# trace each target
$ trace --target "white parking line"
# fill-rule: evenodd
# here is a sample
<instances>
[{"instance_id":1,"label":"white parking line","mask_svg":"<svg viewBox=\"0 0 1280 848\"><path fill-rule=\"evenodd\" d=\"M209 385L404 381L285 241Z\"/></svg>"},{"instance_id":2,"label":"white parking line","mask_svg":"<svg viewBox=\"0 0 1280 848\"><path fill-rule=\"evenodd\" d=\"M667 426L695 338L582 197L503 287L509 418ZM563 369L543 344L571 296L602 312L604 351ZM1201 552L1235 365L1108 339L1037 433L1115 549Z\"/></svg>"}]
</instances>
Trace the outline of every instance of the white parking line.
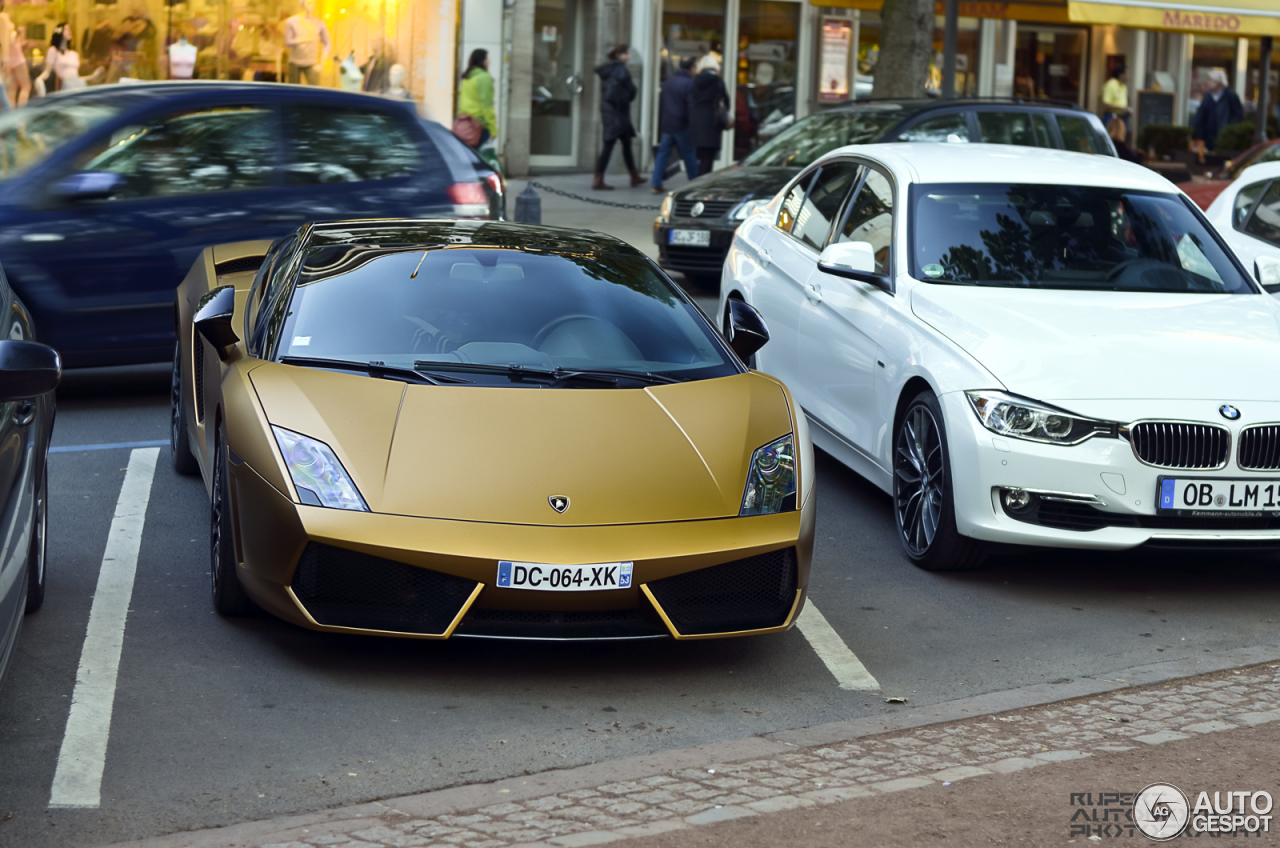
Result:
<instances>
[{"instance_id":1,"label":"white parking line","mask_svg":"<svg viewBox=\"0 0 1280 848\"><path fill-rule=\"evenodd\" d=\"M100 794L124 633L131 597L144 524L159 448L133 449L109 532L88 623L69 714L51 790L49 808L99 808Z\"/></svg>"},{"instance_id":2,"label":"white parking line","mask_svg":"<svg viewBox=\"0 0 1280 848\"><path fill-rule=\"evenodd\" d=\"M810 599L797 620L798 628L838 682L840 688L846 690L869 691L880 690L880 685L832 627Z\"/></svg>"}]
</instances>

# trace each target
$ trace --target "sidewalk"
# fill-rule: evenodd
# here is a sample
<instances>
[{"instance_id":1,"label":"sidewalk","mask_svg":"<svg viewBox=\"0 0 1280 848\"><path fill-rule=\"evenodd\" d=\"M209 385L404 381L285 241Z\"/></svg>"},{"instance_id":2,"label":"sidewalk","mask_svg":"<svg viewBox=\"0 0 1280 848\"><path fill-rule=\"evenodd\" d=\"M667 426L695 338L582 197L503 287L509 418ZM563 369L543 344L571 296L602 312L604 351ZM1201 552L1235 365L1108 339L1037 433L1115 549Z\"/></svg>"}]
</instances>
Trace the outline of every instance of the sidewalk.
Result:
<instances>
[{"instance_id":1,"label":"sidewalk","mask_svg":"<svg viewBox=\"0 0 1280 848\"><path fill-rule=\"evenodd\" d=\"M1265 790L1280 797L1280 648L1264 647L1131 669L1108 680L1063 681L923 708L889 707L885 716L501 781L313 814L136 842L133 848L402 848L418 846L481 848L571 848L612 843L620 848L690 848L694 846L775 846L790 841L809 848L860 845L1147 844L1127 822L1133 793L1154 782L1172 782L1195 802L1198 792ZM1280 843L1267 832L1255 844ZM1222 669L1188 677L1197 668Z\"/></svg>"}]
</instances>

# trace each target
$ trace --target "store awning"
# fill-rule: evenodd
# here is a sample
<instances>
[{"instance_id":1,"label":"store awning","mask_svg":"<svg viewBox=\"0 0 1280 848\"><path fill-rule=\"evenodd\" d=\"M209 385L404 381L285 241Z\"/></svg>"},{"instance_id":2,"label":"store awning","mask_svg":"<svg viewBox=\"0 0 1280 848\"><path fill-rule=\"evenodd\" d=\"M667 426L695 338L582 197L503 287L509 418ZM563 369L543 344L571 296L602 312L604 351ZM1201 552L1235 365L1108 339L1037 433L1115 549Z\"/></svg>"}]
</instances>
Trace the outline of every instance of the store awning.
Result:
<instances>
[{"instance_id":1,"label":"store awning","mask_svg":"<svg viewBox=\"0 0 1280 848\"><path fill-rule=\"evenodd\" d=\"M1233 37L1268 35L1280 36L1280 0L1168 0L1111 0L1104 2L1068 1L1070 21L1080 24L1119 25L1139 29L1163 30L1197 34Z\"/></svg>"},{"instance_id":2,"label":"store awning","mask_svg":"<svg viewBox=\"0 0 1280 848\"><path fill-rule=\"evenodd\" d=\"M959 0L959 16L966 17L1012 20L1027 22L1067 24L1071 22L1065 0L1048 0L1042 2L1001 2L997 0ZM811 5L877 11L881 10L884 0L809 0ZM935 5L936 14L945 15L944 3L940 0Z\"/></svg>"}]
</instances>

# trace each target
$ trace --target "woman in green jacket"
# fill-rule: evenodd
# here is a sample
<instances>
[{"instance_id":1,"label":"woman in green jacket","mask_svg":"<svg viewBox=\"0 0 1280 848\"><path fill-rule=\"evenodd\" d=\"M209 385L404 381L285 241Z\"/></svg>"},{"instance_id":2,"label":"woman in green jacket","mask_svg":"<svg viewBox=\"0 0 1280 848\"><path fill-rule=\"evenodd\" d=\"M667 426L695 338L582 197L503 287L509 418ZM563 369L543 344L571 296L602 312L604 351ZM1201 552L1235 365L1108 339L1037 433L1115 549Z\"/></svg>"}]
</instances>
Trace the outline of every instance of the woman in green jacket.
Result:
<instances>
[{"instance_id":1,"label":"woman in green jacket","mask_svg":"<svg viewBox=\"0 0 1280 848\"><path fill-rule=\"evenodd\" d=\"M494 102L494 81L488 70L489 63L487 51L483 49L476 49L471 53L468 66L462 77L458 103L458 114L469 115L479 122L482 129L478 147L497 135L497 126Z\"/></svg>"}]
</instances>

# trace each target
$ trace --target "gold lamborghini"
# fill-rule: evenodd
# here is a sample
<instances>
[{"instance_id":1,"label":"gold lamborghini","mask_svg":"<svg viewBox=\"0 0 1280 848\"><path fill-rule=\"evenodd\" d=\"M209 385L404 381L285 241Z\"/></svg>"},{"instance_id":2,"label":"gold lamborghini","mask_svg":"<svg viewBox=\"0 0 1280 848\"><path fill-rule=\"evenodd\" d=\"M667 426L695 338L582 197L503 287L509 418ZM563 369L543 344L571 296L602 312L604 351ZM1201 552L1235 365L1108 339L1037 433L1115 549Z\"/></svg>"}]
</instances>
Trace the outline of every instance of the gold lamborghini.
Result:
<instances>
[{"instance_id":1,"label":"gold lamborghini","mask_svg":"<svg viewBox=\"0 0 1280 848\"><path fill-rule=\"evenodd\" d=\"M723 339L689 299L649 258L609 235L492 222L385 220L306 225L283 240L230 243L205 249L176 293L171 442L175 470L202 474L209 494L212 603L229 616L258 608L312 630L425 638L468 636L563 639L648 637L703 638L784 631L794 623L805 599L813 543L815 506L812 450L804 416L781 383L742 365L769 337L757 313L745 303L731 303Z\"/></svg>"}]
</instances>

